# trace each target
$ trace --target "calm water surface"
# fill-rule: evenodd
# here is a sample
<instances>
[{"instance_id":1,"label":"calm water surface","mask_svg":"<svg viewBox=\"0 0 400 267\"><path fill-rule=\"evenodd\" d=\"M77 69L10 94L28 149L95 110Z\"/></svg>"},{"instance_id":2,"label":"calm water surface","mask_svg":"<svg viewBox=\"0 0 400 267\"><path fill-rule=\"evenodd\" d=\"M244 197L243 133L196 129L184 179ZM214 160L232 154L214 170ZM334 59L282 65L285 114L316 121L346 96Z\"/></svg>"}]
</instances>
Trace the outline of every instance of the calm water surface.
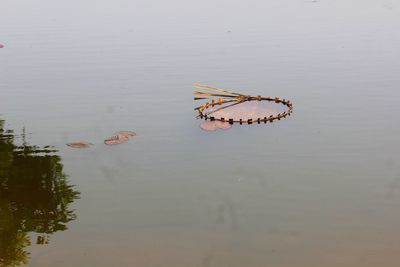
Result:
<instances>
[{"instance_id":1,"label":"calm water surface","mask_svg":"<svg viewBox=\"0 0 400 267\"><path fill-rule=\"evenodd\" d=\"M341 266L356 267L399 266L400 240L400 107L400 4L394 0L244 1L104 1L2 0L0 12L0 85L0 266L149 266L278 267ZM198 126L191 93L197 81L255 95L278 96L292 100L294 107L293 116L269 125L234 126L228 131L204 132ZM118 130L134 130L139 134L124 145L111 147L103 145L103 139ZM82 140L93 142L95 146L88 149L71 149L64 143Z\"/></svg>"}]
</instances>

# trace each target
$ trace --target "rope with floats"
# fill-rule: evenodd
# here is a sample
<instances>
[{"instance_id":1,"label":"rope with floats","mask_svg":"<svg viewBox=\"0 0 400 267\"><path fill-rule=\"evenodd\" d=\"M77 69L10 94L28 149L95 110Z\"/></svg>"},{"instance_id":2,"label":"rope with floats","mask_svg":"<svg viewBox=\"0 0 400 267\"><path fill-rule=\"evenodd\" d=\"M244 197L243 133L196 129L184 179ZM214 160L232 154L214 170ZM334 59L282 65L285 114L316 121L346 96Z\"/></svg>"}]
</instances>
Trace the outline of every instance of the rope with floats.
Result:
<instances>
[{"instance_id":1,"label":"rope with floats","mask_svg":"<svg viewBox=\"0 0 400 267\"><path fill-rule=\"evenodd\" d=\"M200 84L196 84L195 88L202 91L194 91L193 94L195 94L194 100L200 100L211 99L211 101L206 102L194 109L200 114L197 117L207 120L216 121L227 122L231 124L237 123L241 124L246 123L248 124L265 122L272 122L275 120L279 120L288 116L293 112L293 104L288 100L277 97L273 97L253 96L237 93L220 88ZM266 117L260 118L237 119L220 117L211 116L217 111L236 105L246 102L247 101L272 101L278 104L282 104L288 107L286 111ZM214 107L218 105L222 106L217 109L210 112L205 111L210 107ZM212 91L210 92L203 92L205 91Z\"/></svg>"}]
</instances>

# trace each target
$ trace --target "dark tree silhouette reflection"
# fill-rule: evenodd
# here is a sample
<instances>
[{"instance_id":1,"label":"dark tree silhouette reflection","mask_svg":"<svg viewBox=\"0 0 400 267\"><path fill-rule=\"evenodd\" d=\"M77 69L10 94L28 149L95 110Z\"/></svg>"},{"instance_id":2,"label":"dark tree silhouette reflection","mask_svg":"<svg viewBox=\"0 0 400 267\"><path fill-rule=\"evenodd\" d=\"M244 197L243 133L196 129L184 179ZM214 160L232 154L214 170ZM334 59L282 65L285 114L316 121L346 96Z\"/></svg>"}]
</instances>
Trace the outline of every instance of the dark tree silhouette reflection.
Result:
<instances>
[{"instance_id":1,"label":"dark tree silhouette reflection","mask_svg":"<svg viewBox=\"0 0 400 267\"><path fill-rule=\"evenodd\" d=\"M4 120L0 120L0 267L17 266L28 262L29 254L25 249L31 242L32 233L38 233L36 244L47 244L52 233L67 230L66 224L76 218L70 206L73 201L78 198L79 194L68 182L61 163L61 158L49 147L42 147L32 146L23 141L21 145L17 145L13 131L4 129ZM24 134L21 135L24 141Z\"/></svg>"}]
</instances>

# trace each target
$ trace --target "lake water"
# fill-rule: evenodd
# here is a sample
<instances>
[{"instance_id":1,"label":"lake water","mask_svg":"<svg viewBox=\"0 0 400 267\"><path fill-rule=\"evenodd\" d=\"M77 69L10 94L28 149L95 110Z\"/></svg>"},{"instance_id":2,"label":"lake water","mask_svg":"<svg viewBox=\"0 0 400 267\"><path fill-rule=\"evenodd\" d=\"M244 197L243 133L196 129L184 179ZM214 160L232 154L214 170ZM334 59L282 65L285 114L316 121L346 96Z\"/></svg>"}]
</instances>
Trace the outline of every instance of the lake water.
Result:
<instances>
[{"instance_id":1,"label":"lake water","mask_svg":"<svg viewBox=\"0 0 400 267\"><path fill-rule=\"evenodd\" d=\"M0 266L133 266L148 267L169 266L250 267L271 266L276 267L343 266L354 267L399 266L400 240L400 75L400 4L393 0L374 0L184 1L104 1L2 0L0 11L0 85ZM294 105L294 115L271 124L235 125L227 131L206 132L201 130L193 108L197 105L191 97L196 81L254 95L277 96L291 100ZM132 130L139 134L123 145L105 146L103 139L119 130ZM65 143L82 140L95 143L91 149L71 149Z\"/></svg>"}]
</instances>

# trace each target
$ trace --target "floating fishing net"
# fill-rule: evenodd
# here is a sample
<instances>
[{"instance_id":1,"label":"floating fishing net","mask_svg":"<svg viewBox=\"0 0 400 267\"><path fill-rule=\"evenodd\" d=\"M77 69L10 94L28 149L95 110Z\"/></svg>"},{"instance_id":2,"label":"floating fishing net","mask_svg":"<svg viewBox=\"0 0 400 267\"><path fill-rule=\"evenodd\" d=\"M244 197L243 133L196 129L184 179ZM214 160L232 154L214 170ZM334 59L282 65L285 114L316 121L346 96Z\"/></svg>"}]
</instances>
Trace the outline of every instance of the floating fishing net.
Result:
<instances>
[{"instance_id":1,"label":"floating fishing net","mask_svg":"<svg viewBox=\"0 0 400 267\"><path fill-rule=\"evenodd\" d=\"M129 137L136 136L136 133L132 131L128 131L124 130L125 131L120 131L109 137L108 137L104 140L104 144L109 145L114 145L121 144L129 140ZM65 144L68 146L74 148L87 148L93 146L94 144L89 142L83 141L79 141L81 142L72 142Z\"/></svg>"},{"instance_id":2,"label":"floating fishing net","mask_svg":"<svg viewBox=\"0 0 400 267\"><path fill-rule=\"evenodd\" d=\"M109 137L104 140L104 143L107 145L114 145L121 144L129 140L129 137L136 136L136 133L132 131L120 131Z\"/></svg>"},{"instance_id":3,"label":"floating fishing net","mask_svg":"<svg viewBox=\"0 0 400 267\"><path fill-rule=\"evenodd\" d=\"M74 148L87 148L93 146L94 144L89 142L83 141L81 142L72 142L65 144L68 146Z\"/></svg>"},{"instance_id":4,"label":"floating fishing net","mask_svg":"<svg viewBox=\"0 0 400 267\"><path fill-rule=\"evenodd\" d=\"M198 96L193 99L198 100L208 99L208 101L195 108L199 113L198 117L202 118L206 120L222 122L229 124L240 123L238 124L248 123L246 124L271 122L275 120L279 120L288 116L293 112L293 105L289 100L281 99L278 97L273 97L253 96L232 92L219 88L202 85L195 85L196 89L211 91L214 93L195 91L194 94ZM214 127L210 124L209 128Z\"/></svg>"}]
</instances>

